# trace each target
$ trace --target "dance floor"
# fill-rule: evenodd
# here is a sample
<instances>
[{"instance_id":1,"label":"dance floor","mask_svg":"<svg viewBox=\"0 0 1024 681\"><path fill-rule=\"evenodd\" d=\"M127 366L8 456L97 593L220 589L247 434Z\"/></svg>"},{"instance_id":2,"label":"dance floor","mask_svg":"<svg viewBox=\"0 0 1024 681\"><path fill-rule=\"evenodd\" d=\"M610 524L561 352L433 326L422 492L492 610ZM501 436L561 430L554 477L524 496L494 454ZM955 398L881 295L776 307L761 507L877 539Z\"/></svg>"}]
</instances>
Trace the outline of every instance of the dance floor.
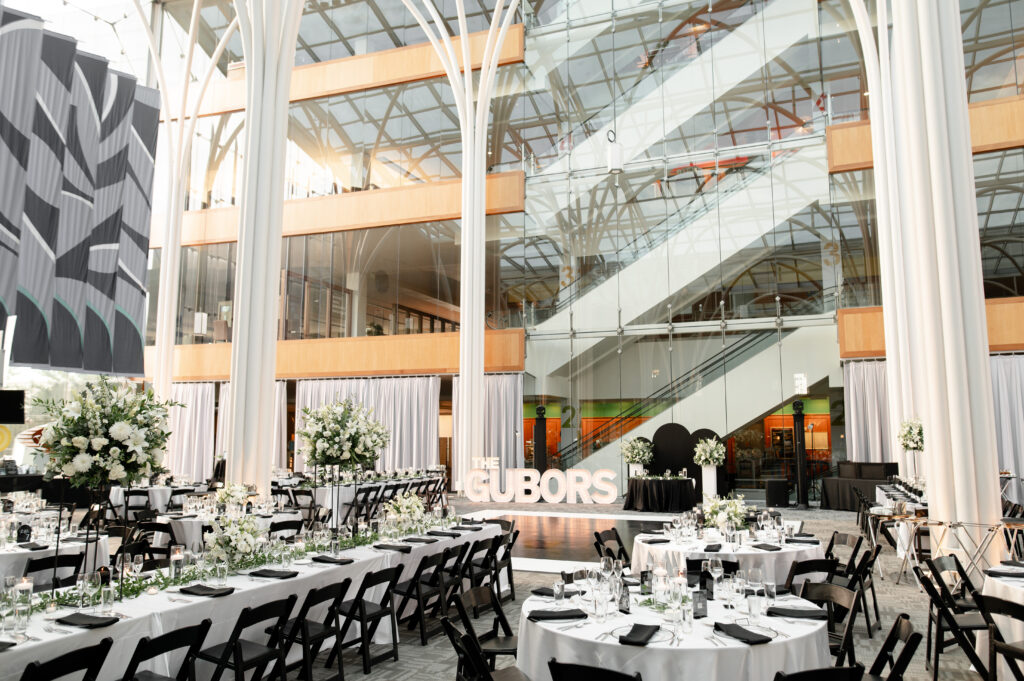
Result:
<instances>
[{"instance_id":1,"label":"dance floor","mask_svg":"<svg viewBox=\"0 0 1024 681\"><path fill-rule=\"evenodd\" d=\"M522 558L568 561L595 561L596 557L594 532L615 527L628 548L632 546L634 536L644 530L661 528L662 520L645 520L638 518L621 518L599 517L580 514L550 515L539 515L502 514L489 516L496 518L514 520L521 533L517 545L516 556Z\"/></svg>"}]
</instances>

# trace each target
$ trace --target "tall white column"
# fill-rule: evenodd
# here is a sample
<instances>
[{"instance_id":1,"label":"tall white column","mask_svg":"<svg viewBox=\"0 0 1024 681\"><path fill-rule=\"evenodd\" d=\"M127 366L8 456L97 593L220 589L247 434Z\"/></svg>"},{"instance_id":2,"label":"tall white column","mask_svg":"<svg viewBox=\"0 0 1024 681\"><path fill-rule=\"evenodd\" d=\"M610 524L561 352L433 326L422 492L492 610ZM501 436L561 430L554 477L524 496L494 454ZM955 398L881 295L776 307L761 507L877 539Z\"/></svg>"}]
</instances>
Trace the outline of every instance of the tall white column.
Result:
<instances>
[{"instance_id":1,"label":"tall white column","mask_svg":"<svg viewBox=\"0 0 1024 681\"><path fill-rule=\"evenodd\" d=\"M488 455L484 450L484 385L486 197L486 157L489 109L493 93L499 54L519 3L515 0L496 0L482 59L478 86L474 84L469 35L464 0L456 0L460 43L458 54L446 24L435 5L436 0L403 0L403 4L410 10L440 58L454 93L460 124L462 148L462 208L460 262L460 345L458 394L454 400L459 406L459 416L456 420L455 445L453 465L453 486L460 490L472 456Z\"/></svg>"},{"instance_id":2,"label":"tall white column","mask_svg":"<svg viewBox=\"0 0 1024 681\"><path fill-rule=\"evenodd\" d=\"M244 183L241 200L234 298L234 321L231 358L231 400L229 411L226 475L228 481L255 484L260 491L268 491L274 456L273 430L274 418L274 389L280 276L285 160L289 90L303 0L234 0L245 60L246 102L246 143Z\"/></svg>"}]
</instances>

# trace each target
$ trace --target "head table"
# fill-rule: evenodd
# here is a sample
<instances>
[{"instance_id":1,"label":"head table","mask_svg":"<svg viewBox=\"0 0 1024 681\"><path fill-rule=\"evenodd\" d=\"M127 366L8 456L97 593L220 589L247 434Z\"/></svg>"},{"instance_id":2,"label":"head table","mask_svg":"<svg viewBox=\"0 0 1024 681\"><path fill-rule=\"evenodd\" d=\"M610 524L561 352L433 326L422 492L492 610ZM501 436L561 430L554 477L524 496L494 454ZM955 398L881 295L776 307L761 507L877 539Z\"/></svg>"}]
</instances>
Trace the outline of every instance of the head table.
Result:
<instances>
[{"instance_id":1,"label":"head table","mask_svg":"<svg viewBox=\"0 0 1024 681\"><path fill-rule=\"evenodd\" d=\"M44 661L98 642L105 637L111 637L114 643L99 676L101 680L120 679L139 640L145 636L153 637L178 628L197 624L208 617L213 623L203 647L226 642L241 610L246 607L253 607L294 594L298 596L293 616L308 591L351 578L352 582L346 597L353 598L365 573L400 564L403 565L403 577L409 576L424 555L438 553L448 547L498 534L501 527L487 524L477 531L462 532L460 538L441 538L435 543L423 544L410 543L411 551L407 553L376 549L368 546L341 551L341 555L355 561L343 566L314 563L304 560L291 566L299 575L285 580L256 579L243 574L228 576L227 585L235 589L234 593L218 598L186 597L175 589L141 596L116 603L114 609L120 620L112 625L96 629L80 629L58 624L65 633L54 631L42 613L32 615L27 632L30 638L1 653L5 663L0 670L0 681L15 681L20 678L26 664L35 660ZM176 672L181 657L172 655L155 658L141 667L162 674ZM391 642L391 629L385 622L376 632L374 643ZM209 678L213 666L200 662L197 666L197 679ZM294 646L289 661L300 659L300 646ZM358 624L350 628L349 637L358 637ZM323 609L311 613L312 619L323 618ZM58 611L57 616L69 615L69 609Z\"/></svg>"},{"instance_id":2,"label":"head table","mask_svg":"<svg viewBox=\"0 0 1024 681\"><path fill-rule=\"evenodd\" d=\"M679 542L670 541L664 534L638 534L634 540L631 565L634 572L652 569L661 563L670 574L676 574L688 559L706 559L715 558L738 562L741 569L760 568L765 581L781 584L786 580L793 562L824 558L823 550L818 540L790 539L781 544L773 541L762 542L767 545L778 547L777 551L761 549L754 546L763 543L746 536L743 545L723 542L717 537L706 541L701 539L685 539ZM720 545L719 551L706 551L708 543Z\"/></svg>"},{"instance_id":3,"label":"head table","mask_svg":"<svg viewBox=\"0 0 1024 681\"><path fill-rule=\"evenodd\" d=\"M786 620L774 617L761 617L761 624L775 632L772 642L759 645L750 645L728 637L711 635L715 622L735 622L746 625L746 614L741 610L727 610L721 601L708 601L708 617L693 621L692 631L675 638L672 625L664 622L661 614L638 604L639 600L634 594L629 616L616 612L602 624L594 620L533 622L528 616L534 609L554 609L553 600L534 596L524 602L519 626L517 666L534 681L552 681L547 662L553 657L560 662L585 664L630 674L640 672L644 679L662 679L679 676L707 681L772 681L777 671L792 672L831 665L826 622L811 620ZM617 636L635 624L657 624L663 628L646 646L620 644ZM778 606L797 607L815 607L795 597L778 598Z\"/></svg>"}]
</instances>

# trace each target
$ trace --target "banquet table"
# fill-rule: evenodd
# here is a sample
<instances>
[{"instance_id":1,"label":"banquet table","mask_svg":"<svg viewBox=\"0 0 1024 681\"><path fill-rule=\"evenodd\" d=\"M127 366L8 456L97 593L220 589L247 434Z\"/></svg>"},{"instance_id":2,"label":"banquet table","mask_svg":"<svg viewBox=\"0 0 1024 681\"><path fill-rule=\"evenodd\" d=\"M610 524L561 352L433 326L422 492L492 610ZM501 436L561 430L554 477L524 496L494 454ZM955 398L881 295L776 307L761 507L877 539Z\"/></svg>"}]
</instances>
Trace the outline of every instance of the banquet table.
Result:
<instances>
[{"instance_id":1,"label":"banquet table","mask_svg":"<svg viewBox=\"0 0 1024 681\"><path fill-rule=\"evenodd\" d=\"M65 628L72 633L48 632L44 627L49 624L39 613L32 617L27 632L32 638L1 653L5 664L0 670L0 681L18 681L27 662L38 660L47 660L98 642L105 637L113 638L113 646L99 676L100 680L120 679L139 640L144 636L155 636L178 628L197 624L205 618L210 618L213 623L205 642L205 647L226 641L241 610L295 594L298 598L293 615L309 590L351 578L352 583L348 594L352 596L366 573L399 564L403 565L403 576L407 578L424 555L439 552L448 547L498 534L500 527L486 524L480 531L463 533L459 539L443 538L432 544L413 544L409 554L363 547L343 551L341 555L355 560L352 564L341 566L304 562L291 568L299 573L296 577L284 580L262 580L243 575L230 575L227 585L235 589L234 593L212 600L165 592L144 595L115 604L114 612L124 616L111 626L94 629ZM168 663L180 659L172 655L155 658L140 667L162 674L169 674ZM391 641L390 627L381 625L376 632L374 643L386 643ZM197 666L197 679L210 678L213 666L200 662ZM300 646L294 646L289 661L300 659ZM353 626L349 636L357 636L358 626ZM322 617L321 613L313 611L312 618ZM60 615L71 613L65 609Z\"/></svg>"},{"instance_id":2,"label":"banquet table","mask_svg":"<svg viewBox=\"0 0 1024 681\"><path fill-rule=\"evenodd\" d=\"M379 493L380 489L388 484L401 483L406 483L404 488L400 492L408 490L409 486L419 483L427 479L437 479L433 477L422 477L366 482L339 484L333 492L335 513L340 518L344 518L347 508L352 502L358 490L370 487ZM331 507L332 489L331 485L315 488L315 498L318 506Z\"/></svg>"},{"instance_id":3,"label":"banquet table","mask_svg":"<svg viewBox=\"0 0 1024 681\"><path fill-rule=\"evenodd\" d=\"M662 679L679 676L707 681L772 681L777 671L790 673L807 669L831 666L832 659L829 653L826 622L810 620L785 620L773 617L762 617L762 624L781 634L764 645L750 645L728 637L709 639L715 622L731 622L738 616L741 624L747 618L742 609L736 617L719 601L708 601L708 617L693 621L693 631L676 640L669 637L670 628L656 611L639 605L634 594L629 616L618 612L601 624L590 618L577 627L570 621L533 622L527 617L534 609L554 609L552 600L533 596L524 601L518 633L517 666L533 681L551 681L547 660L554 658L561 662L584 664L631 674L639 672L644 679ZM620 644L616 634L628 631L632 624L658 624L664 629L644 647ZM778 599L778 605L790 607L814 607L794 596ZM614 630L615 635L602 636Z\"/></svg>"},{"instance_id":4,"label":"banquet table","mask_svg":"<svg viewBox=\"0 0 1024 681\"><path fill-rule=\"evenodd\" d=\"M187 549L194 552L200 550L204 545L203 526L211 524L212 518L204 516L163 516L157 516L157 522L166 523L170 525L176 541ZM292 512L276 512L271 515L258 515L254 514L250 516L260 531L268 531L272 522L287 520L303 520L300 512L290 511ZM154 534L153 546L165 546L169 538L164 532Z\"/></svg>"},{"instance_id":5,"label":"banquet table","mask_svg":"<svg viewBox=\"0 0 1024 681\"><path fill-rule=\"evenodd\" d=\"M875 490L878 485L887 482L883 480L878 480L851 478L826 477L821 480L822 485L821 498L821 509L827 509L853 511L858 511L859 501L853 489L858 488L867 498L872 498L875 494Z\"/></svg>"},{"instance_id":6,"label":"banquet table","mask_svg":"<svg viewBox=\"0 0 1024 681\"><path fill-rule=\"evenodd\" d=\"M624 510L632 510L654 512L677 512L691 510L696 504L696 496L693 478L659 479L634 477L629 479L624 506Z\"/></svg>"},{"instance_id":7,"label":"banquet table","mask_svg":"<svg viewBox=\"0 0 1024 681\"><path fill-rule=\"evenodd\" d=\"M1020 577L1002 577L986 576L983 586L982 594L1017 603L1024 603L1024 569L999 566L999 570L1007 570L1013 572L1020 572ZM1001 616L994 616L995 623L1006 642L1017 642L1024 641L1024 622ZM976 649L981 659L987 662L988 658L988 632L978 632ZM998 672L998 678L1009 679L1014 678L1005 662L1001 662L1001 666Z\"/></svg>"},{"instance_id":8,"label":"banquet table","mask_svg":"<svg viewBox=\"0 0 1024 681\"><path fill-rule=\"evenodd\" d=\"M0 550L0 577L14 576L21 577L29 560L54 556L56 547L54 541L48 540L44 543L47 549L31 550L21 548L15 543L10 544L6 547ZM109 545L107 536L101 534L98 540L86 543L83 537L66 538L62 537L59 550L61 555L80 553L85 552L86 557L83 567L86 572L95 570L97 562L100 566L108 564L110 559ZM71 574L71 569L57 571L59 576L66 576Z\"/></svg>"},{"instance_id":9,"label":"banquet table","mask_svg":"<svg viewBox=\"0 0 1024 681\"><path fill-rule=\"evenodd\" d=\"M165 512L172 496L183 494L196 490L193 486L176 487L164 486L152 486L143 488L141 487L132 489L144 489L148 491L150 508L160 513ZM119 486L115 486L111 488L109 497L112 505L115 509L123 509L125 492L124 488Z\"/></svg>"},{"instance_id":10,"label":"banquet table","mask_svg":"<svg viewBox=\"0 0 1024 681\"><path fill-rule=\"evenodd\" d=\"M778 551L767 551L753 547L759 542L748 537L743 545L730 544L716 540L709 542L720 544L721 550L713 552L705 551L708 542L696 539L677 543L650 543L650 540L664 540L665 536L658 534L639 534L634 539L631 563L633 572L652 569L661 562L670 574L676 574L679 568L685 566L686 559L700 559L719 558L723 560L737 561L742 569L761 568L764 581L783 584L788 576L791 564L795 561L825 558L821 544L797 543L783 543Z\"/></svg>"}]
</instances>

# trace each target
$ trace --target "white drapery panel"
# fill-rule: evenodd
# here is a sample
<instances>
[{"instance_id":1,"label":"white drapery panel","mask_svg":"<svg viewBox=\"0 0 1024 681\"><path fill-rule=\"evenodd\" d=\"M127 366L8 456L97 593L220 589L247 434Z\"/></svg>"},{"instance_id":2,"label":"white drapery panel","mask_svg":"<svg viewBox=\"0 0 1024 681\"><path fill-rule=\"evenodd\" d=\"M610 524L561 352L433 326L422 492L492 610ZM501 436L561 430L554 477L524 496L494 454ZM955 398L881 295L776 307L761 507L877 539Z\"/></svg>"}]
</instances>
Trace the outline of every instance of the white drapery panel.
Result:
<instances>
[{"instance_id":1,"label":"white drapery panel","mask_svg":"<svg viewBox=\"0 0 1024 681\"><path fill-rule=\"evenodd\" d=\"M458 440L460 412L458 384L460 379L457 375L453 380L453 430L456 436L453 445L454 456L452 465L453 489L461 490L464 479L471 467L471 459L475 456L498 457L500 471L524 466L523 440L523 374L488 374L485 379L484 422L484 451L460 453Z\"/></svg>"},{"instance_id":2,"label":"white drapery panel","mask_svg":"<svg viewBox=\"0 0 1024 681\"><path fill-rule=\"evenodd\" d=\"M391 433L390 443L382 452L376 466L377 470L394 470L404 468L424 468L438 465L438 425L440 378L436 376L312 380L298 381L296 395L296 432L304 427L303 409L319 407L349 398L358 404L373 409L373 418L381 422ZM305 457L300 453L301 445L297 440L293 469L299 473L305 470Z\"/></svg>"},{"instance_id":3,"label":"white drapery panel","mask_svg":"<svg viewBox=\"0 0 1024 681\"><path fill-rule=\"evenodd\" d=\"M893 451L889 430L886 366L885 361L847 361L844 366L844 396L846 421L847 457L851 461L874 462L886 462L899 461L902 453Z\"/></svg>"},{"instance_id":4,"label":"white drapery panel","mask_svg":"<svg viewBox=\"0 0 1024 681\"><path fill-rule=\"evenodd\" d=\"M287 440L287 381L275 381L274 408L274 424L272 441L274 448L274 459L273 468L287 468L288 459ZM219 455L226 453L228 449L228 416L230 412L231 382L222 382L220 386L220 393L217 411L216 445L215 452Z\"/></svg>"},{"instance_id":5,"label":"white drapery panel","mask_svg":"<svg viewBox=\"0 0 1024 681\"><path fill-rule=\"evenodd\" d=\"M1016 355L1005 355L990 357L994 399L997 446L1000 468L1007 470L1019 476L1024 474L1024 356ZM1021 483L1019 479L1012 482L1007 489L1007 496L1019 504L1024 497L1021 493Z\"/></svg>"},{"instance_id":6,"label":"white drapery panel","mask_svg":"<svg viewBox=\"0 0 1024 681\"><path fill-rule=\"evenodd\" d=\"M175 477L191 481L205 481L212 475L214 458L214 383L173 383L171 399L185 406L170 408L170 434L166 466Z\"/></svg>"}]
</instances>

